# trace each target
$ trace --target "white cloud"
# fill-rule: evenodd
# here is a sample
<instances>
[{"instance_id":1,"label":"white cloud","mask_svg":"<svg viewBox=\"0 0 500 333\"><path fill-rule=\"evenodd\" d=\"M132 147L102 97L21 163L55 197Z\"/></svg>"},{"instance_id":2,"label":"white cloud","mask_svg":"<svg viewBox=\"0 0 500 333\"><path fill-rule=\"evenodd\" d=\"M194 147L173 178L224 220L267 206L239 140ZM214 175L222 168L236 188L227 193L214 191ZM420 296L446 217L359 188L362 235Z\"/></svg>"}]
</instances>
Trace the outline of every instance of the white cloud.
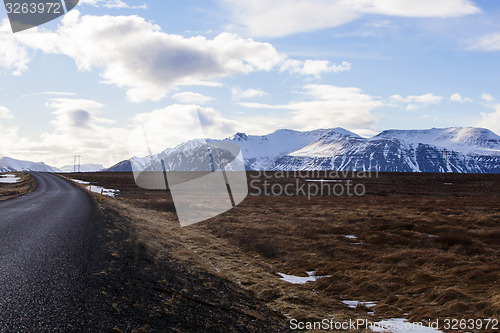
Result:
<instances>
[{"instance_id":1,"label":"white cloud","mask_svg":"<svg viewBox=\"0 0 500 333\"><path fill-rule=\"evenodd\" d=\"M193 92L183 92L172 95L172 99L173 99L181 103L190 104L204 104L214 100L214 98L212 97L206 96L202 94Z\"/></svg>"},{"instance_id":2,"label":"white cloud","mask_svg":"<svg viewBox=\"0 0 500 333\"><path fill-rule=\"evenodd\" d=\"M223 33L210 40L200 36L189 38L161 32L161 28L137 16L81 16L77 10L73 10L64 17L61 25L55 33L48 32L19 35L21 41L32 48L39 49L47 53L64 54L73 58L80 70L100 69L103 82L127 88L127 95L130 101L137 102L149 100L160 100L176 85L189 85L204 84L208 81L237 74L246 74L256 71L269 71L285 58L277 52L271 44L257 42L251 39L245 39L231 33Z\"/></svg>"},{"instance_id":3,"label":"white cloud","mask_svg":"<svg viewBox=\"0 0 500 333\"><path fill-rule=\"evenodd\" d=\"M23 45L17 41L16 36L12 32L8 19L2 19L0 26L0 76L3 70L6 70L14 75L18 76L28 70L27 64L31 61L31 59Z\"/></svg>"},{"instance_id":4,"label":"white cloud","mask_svg":"<svg viewBox=\"0 0 500 333\"><path fill-rule=\"evenodd\" d=\"M306 32L343 25L359 18L364 15L376 14L405 17L456 17L471 14L479 13L480 9L471 1L467 0L347 0L311 0L307 1L299 0L283 0L279 1L257 0L252 1L242 0L221 0L222 4L232 12L234 24L243 26L247 33L253 36L262 36L279 37L296 33Z\"/></svg>"},{"instance_id":5,"label":"white cloud","mask_svg":"<svg viewBox=\"0 0 500 333\"><path fill-rule=\"evenodd\" d=\"M1 106L0 107L0 119L9 119L13 118L13 117L9 109L5 107Z\"/></svg>"},{"instance_id":6,"label":"white cloud","mask_svg":"<svg viewBox=\"0 0 500 333\"><path fill-rule=\"evenodd\" d=\"M146 9L148 8L146 4L136 6L132 6L128 4L121 0L80 0L81 5L82 4L88 4L96 7L100 7L120 9L126 8L129 9Z\"/></svg>"},{"instance_id":7,"label":"white cloud","mask_svg":"<svg viewBox=\"0 0 500 333\"><path fill-rule=\"evenodd\" d=\"M392 95L388 98L391 102L401 106L404 104L407 111L415 110L421 107L427 106L430 104L437 104L443 100L443 96L436 96L432 94L428 93L429 94L418 95L414 95L403 97L398 94Z\"/></svg>"},{"instance_id":8,"label":"white cloud","mask_svg":"<svg viewBox=\"0 0 500 333\"><path fill-rule=\"evenodd\" d=\"M238 101L242 99L251 99L257 97L265 96L268 94L267 93L261 90L253 89L248 89L243 91L239 88L232 88L231 92L234 100Z\"/></svg>"},{"instance_id":9,"label":"white cloud","mask_svg":"<svg viewBox=\"0 0 500 333\"><path fill-rule=\"evenodd\" d=\"M480 38L476 43L472 45L469 49L473 50L486 51L500 51L500 33L495 33L487 35L486 35Z\"/></svg>"},{"instance_id":10,"label":"white cloud","mask_svg":"<svg viewBox=\"0 0 500 333\"><path fill-rule=\"evenodd\" d=\"M497 134L498 135L500 135L500 104L495 105L495 110L494 112L486 113L481 113L481 119L477 124L477 126L487 128L491 130Z\"/></svg>"},{"instance_id":11,"label":"white cloud","mask_svg":"<svg viewBox=\"0 0 500 333\"><path fill-rule=\"evenodd\" d=\"M57 118L51 123L55 126L57 131L64 132L71 132L82 129L92 129L96 127L98 123L114 123L114 121L97 117L104 105L92 100L62 98L55 98L50 100L50 102L46 103L46 107L56 110L52 112Z\"/></svg>"},{"instance_id":12,"label":"white cloud","mask_svg":"<svg viewBox=\"0 0 500 333\"><path fill-rule=\"evenodd\" d=\"M465 103L469 102L473 102L473 100L467 97L464 97L458 93L457 93L450 95L450 101L454 102Z\"/></svg>"},{"instance_id":13,"label":"white cloud","mask_svg":"<svg viewBox=\"0 0 500 333\"><path fill-rule=\"evenodd\" d=\"M493 102L495 99L491 94L487 93L484 93L480 96L482 100L489 102Z\"/></svg>"},{"instance_id":14,"label":"white cloud","mask_svg":"<svg viewBox=\"0 0 500 333\"><path fill-rule=\"evenodd\" d=\"M325 60L308 60L304 61L292 59L287 59L280 68L280 72L287 71L293 74L306 75L310 75L319 78L321 74L328 73L337 73L345 71L349 71L351 68L351 63L344 61L339 65L333 64L329 61Z\"/></svg>"},{"instance_id":15,"label":"white cloud","mask_svg":"<svg viewBox=\"0 0 500 333\"><path fill-rule=\"evenodd\" d=\"M245 120L249 132L263 134L277 128L288 128L300 130L310 130L320 128L339 127L344 127L348 129L356 129L370 127L377 120L377 116L373 114L373 110L384 105L384 103L369 95L363 93L361 89L354 87L341 87L330 85L309 84L304 87L303 94L310 100L301 102L293 102L283 105L274 105L255 103L239 103L245 107L252 108L277 110L279 109L292 110L292 115L286 118L270 117L261 118L257 117L249 118Z\"/></svg>"}]
</instances>

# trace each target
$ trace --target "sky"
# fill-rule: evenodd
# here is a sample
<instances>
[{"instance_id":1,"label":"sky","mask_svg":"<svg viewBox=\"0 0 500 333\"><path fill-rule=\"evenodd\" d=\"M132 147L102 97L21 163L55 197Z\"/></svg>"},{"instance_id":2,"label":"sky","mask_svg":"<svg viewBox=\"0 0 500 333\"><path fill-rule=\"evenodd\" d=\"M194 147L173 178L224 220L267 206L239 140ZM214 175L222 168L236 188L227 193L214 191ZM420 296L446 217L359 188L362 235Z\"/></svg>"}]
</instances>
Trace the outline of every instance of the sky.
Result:
<instances>
[{"instance_id":1,"label":"sky","mask_svg":"<svg viewBox=\"0 0 500 333\"><path fill-rule=\"evenodd\" d=\"M186 120L189 115L197 114L202 119L204 136L223 139L239 132L261 136L282 128L298 130L341 127L369 138L385 129L424 129L436 127L485 127L500 135L500 1L438 0L209 0L202 1L188 0L80 0L79 4L65 15L38 27L13 34L4 7L0 7L0 156L33 161L41 161L54 166L73 164L73 155L82 155L82 163L100 163L108 167L132 155L129 145L130 134L145 123L172 129L172 125ZM179 128L171 132L172 142L160 142L162 150L199 134Z\"/></svg>"}]
</instances>

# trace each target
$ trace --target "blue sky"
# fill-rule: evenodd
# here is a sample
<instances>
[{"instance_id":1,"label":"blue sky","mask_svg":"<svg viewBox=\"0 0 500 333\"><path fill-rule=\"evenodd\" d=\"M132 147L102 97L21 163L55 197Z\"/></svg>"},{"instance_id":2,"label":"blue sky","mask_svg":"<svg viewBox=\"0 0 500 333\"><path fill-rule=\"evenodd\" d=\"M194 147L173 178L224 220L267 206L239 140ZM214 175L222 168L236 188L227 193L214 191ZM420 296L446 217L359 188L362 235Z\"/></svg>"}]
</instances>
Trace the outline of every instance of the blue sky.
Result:
<instances>
[{"instance_id":1,"label":"blue sky","mask_svg":"<svg viewBox=\"0 0 500 333\"><path fill-rule=\"evenodd\" d=\"M20 159L43 161L58 166L72 163L74 154L81 154L85 163L97 162L108 166L130 156L127 137L140 120L164 124L196 111L209 121L205 125L205 135L216 138L227 137L239 131L251 134L265 134L280 128L307 130L342 126L366 137L389 128L410 129L477 126L488 128L500 135L500 4L496 1L442 0L318 0L246 1L242 0L176 1L81 0L79 5L63 17L33 29L13 34L3 7L0 14L0 154ZM179 130L174 136L181 142L194 134ZM162 143L165 147L175 143Z\"/></svg>"}]
</instances>

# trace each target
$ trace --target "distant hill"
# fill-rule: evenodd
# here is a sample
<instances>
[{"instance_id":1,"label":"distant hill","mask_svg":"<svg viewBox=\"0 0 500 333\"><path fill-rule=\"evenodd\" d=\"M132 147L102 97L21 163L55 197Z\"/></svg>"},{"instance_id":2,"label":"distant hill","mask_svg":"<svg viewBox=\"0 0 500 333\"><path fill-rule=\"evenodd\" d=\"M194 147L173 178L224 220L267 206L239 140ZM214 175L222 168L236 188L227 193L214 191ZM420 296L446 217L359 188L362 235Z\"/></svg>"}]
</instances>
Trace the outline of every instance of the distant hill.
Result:
<instances>
[{"instance_id":1,"label":"distant hill","mask_svg":"<svg viewBox=\"0 0 500 333\"><path fill-rule=\"evenodd\" d=\"M100 164L81 164L79 170L82 172L96 172L100 171L104 169L104 166ZM66 165L58 169L61 172L74 172L74 165Z\"/></svg>"},{"instance_id":2,"label":"distant hill","mask_svg":"<svg viewBox=\"0 0 500 333\"><path fill-rule=\"evenodd\" d=\"M356 134L341 128L325 129L304 132L282 129L267 135L259 136L238 133L224 140L197 139L188 141L151 157L136 157L119 163L104 171L132 171L132 164L138 170L160 171L162 159L167 170L185 170L191 165L200 165L199 160L206 157L206 143L222 141L233 142L240 147L247 170L341 170L401 172L439 172L476 173L500 173L500 137L487 129L470 127L466 128L452 127L454 128L435 128L427 130L386 130L371 138L363 138Z\"/></svg>"},{"instance_id":3,"label":"distant hill","mask_svg":"<svg viewBox=\"0 0 500 333\"><path fill-rule=\"evenodd\" d=\"M124 160L102 171L121 172L131 172L132 170L132 166L130 160Z\"/></svg>"},{"instance_id":4,"label":"distant hill","mask_svg":"<svg viewBox=\"0 0 500 333\"><path fill-rule=\"evenodd\" d=\"M12 158L6 157L2 157L0 160L0 172L26 171L50 172L56 172L58 168L54 168L49 166L42 162L37 162L37 163L29 161L17 160Z\"/></svg>"}]
</instances>

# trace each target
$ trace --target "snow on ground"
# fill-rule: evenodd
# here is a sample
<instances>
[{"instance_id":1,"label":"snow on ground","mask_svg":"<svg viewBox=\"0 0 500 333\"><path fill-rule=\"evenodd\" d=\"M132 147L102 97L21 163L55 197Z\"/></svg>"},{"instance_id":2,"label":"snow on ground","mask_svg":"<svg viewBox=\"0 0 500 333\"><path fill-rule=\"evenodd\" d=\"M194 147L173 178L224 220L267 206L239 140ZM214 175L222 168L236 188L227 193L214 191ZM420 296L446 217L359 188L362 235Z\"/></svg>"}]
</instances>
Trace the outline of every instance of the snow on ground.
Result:
<instances>
[{"instance_id":1,"label":"snow on ground","mask_svg":"<svg viewBox=\"0 0 500 333\"><path fill-rule=\"evenodd\" d=\"M341 302L345 304L350 308L355 308L359 305L362 305L369 308L374 306L378 303L377 302L371 301L367 302L357 301L352 301L344 300Z\"/></svg>"},{"instance_id":2,"label":"snow on ground","mask_svg":"<svg viewBox=\"0 0 500 333\"><path fill-rule=\"evenodd\" d=\"M6 174L4 175L0 175L0 183L7 183L11 184L16 183L20 181L20 178L13 174Z\"/></svg>"},{"instance_id":3,"label":"snow on ground","mask_svg":"<svg viewBox=\"0 0 500 333\"><path fill-rule=\"evenodd\" d=\"M371 328L375 332L380 332L403 333L409 332L412 333L443 333L440 330L426 326L421 323L413 323L409 322L405 319L399 318L395 318L391 319L385 320L379 322L375 322Z\"/></svg>"},{"instance_id":4,"label":"snow on ground","mask_svg":"<svg viewBox=\"0 0 500 333\"><path fill-rule=\"evenodd\" d=\"M343 237L350 239L357 239L358 237L354 235L346 235Z\"/></svg>"},{"instance_id":5,"label":"snow on ground","mask_svg":"<svg viewBox=\"0 0 500 333\"><path fill-rule=\"evenodd\" d=\"M113 189L107 189L100 186L94 185L92 185L88 182L80 180L75 179L71 179L71 181L72 181L79 184L84 185L85 189L89 190L92 192L100 194L102 189L104 195L112 197L116 196L119 192L119 190Z\"/></svg>"},{"instance_id":6,"label":"snow on ground","mask_svg":"<svg viewBox=\"0 0 500 333\"><path fill-rule=\"evenodd\" d=\"M282 277L280 279L286 282L287 282L295 284L304 284L308 282L312 282L325 277L330 277L330 275L324 276L314 276L315 272L316 271L311 271L307 272L308 276L306 277L302 277L280 273L276 273Z\"/></svg>"}]
</instances>

